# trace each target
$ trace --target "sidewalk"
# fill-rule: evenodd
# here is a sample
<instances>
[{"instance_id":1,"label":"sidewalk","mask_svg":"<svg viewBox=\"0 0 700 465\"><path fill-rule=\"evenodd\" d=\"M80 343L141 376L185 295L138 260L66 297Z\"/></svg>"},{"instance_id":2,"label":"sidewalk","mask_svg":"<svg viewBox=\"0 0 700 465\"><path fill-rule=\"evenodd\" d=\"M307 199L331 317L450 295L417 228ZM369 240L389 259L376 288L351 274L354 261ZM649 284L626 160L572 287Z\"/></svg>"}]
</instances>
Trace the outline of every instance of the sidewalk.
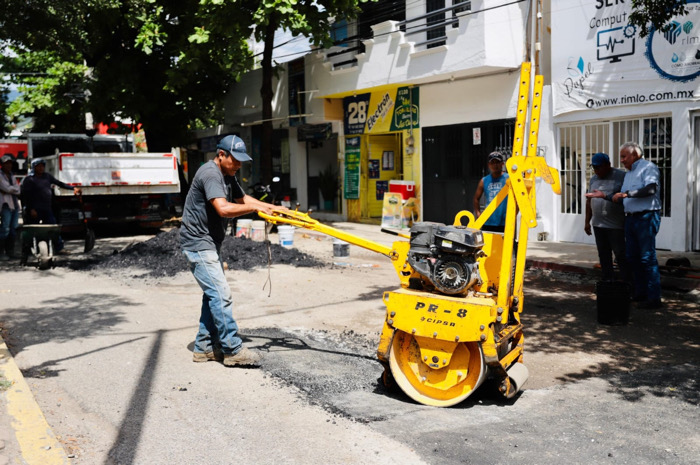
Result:
<instances>
[{"instance_id":1,"label":"sidewalk","mask_svg":"<svg viewBox=\"0 0 700 465\"><path fill-rule=\"evenodd\" d=\"M30 465L68 465L70 461L58 439L47 422L33 395L30 387L21 373L3 339L0 336L0 379L4 385L0 394L0 464L19 463Z\"/></svg>"}]
</instances>

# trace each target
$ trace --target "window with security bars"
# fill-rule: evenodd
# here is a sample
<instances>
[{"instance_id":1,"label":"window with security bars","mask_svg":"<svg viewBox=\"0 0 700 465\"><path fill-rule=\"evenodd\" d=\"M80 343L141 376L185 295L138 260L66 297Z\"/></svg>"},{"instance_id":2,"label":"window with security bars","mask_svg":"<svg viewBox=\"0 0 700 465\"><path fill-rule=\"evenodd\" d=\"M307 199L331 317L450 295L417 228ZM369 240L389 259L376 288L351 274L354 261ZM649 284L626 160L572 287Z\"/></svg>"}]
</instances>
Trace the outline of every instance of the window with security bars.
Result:
<instances>
[{"instance_id":1,"label":"window with security bars","mask_svg":"<svg viewBox=\"0 0 700 465\"><path fill-rule=\"evenodd\" d=\"M433 48L446 44L446 27L459 28L459 14L471 11L471 0L453 0L449 1L443 0L426 0L425 4L427 17L426 18L426 40L425 44L427 48Z\"/></svg>"},{"instance_id":2,"label":"window with security bars","mask_svg":"<svg viewBox=\"0 0 700 465\"><path fill-rule=\"evenodd\" d=\"M471 11L471 0L452 0L452 3L455 8L452 12L453 19L457 19L459 14L462 13ZM457 21L452 23L452 28L459 28L459 22Z\"/></svg>"},{"instance_id":3,"label":"window with security bars","mask_svg":"<svg viewBox=\"0 0 700 465\"><path fill-rule=\"evenodd\" d=\"M445 0L426 0L426 9L427 13L436 12L435 14L431 15L426 18L426 23L430 29L427 30L427 40L431 42L426 46L430 48L436 47L444 44L445 40L435 41L446 37L446 31L444 26L445 20Z\"/></svg>"},{"instance_id":4,"label":"window with security bars","mask_svg":"<svg viewBox=\"0 0 700 465\"><path fill-rule=\"evenodd\" d=\"M656 164L660 173L660 196L662 207L662 216L670 216L671 206L671 172L672 168L671 151L671 117L643 118L643 124L644 130L641 145L644 151L644 158Z\"/></svg>"},{"instance_id":5,"label":"window with security bars","mask_svg":"<svg viewBox=\"0 0 700 465\"><path fill-rule=\"evenodd\" d=\"M656 164L660 172L660 195L662 206L661 216L669 217L671 209L671 174L672 170L671 151L671 117L649 117L571 126L559 127L559 149L561 166L560 173L562 188L560 211L564 213L581 214L586 201L583 195L593 174L590 162L592 155L598 152L603 152L609 155L613 167L624 169L619 160L619 149L622 144L630 141L639 143L644 152L644 158Z\"/></svg>"},{"instance_id":6,"label":"window with security bars","mask_svg":"<svg viewBox=\"0 0 700 465\"><path fill-rule=\"evenodd\" d=\"M581 195L581 186L582 182L581 177L582 170L581 165L582 161L581 152L583 144L583 127L564 127L559 129L560 137L560 179L562 188L561 199L561 213L580 214L582 210Z\"/></svg>"}]
</instances>

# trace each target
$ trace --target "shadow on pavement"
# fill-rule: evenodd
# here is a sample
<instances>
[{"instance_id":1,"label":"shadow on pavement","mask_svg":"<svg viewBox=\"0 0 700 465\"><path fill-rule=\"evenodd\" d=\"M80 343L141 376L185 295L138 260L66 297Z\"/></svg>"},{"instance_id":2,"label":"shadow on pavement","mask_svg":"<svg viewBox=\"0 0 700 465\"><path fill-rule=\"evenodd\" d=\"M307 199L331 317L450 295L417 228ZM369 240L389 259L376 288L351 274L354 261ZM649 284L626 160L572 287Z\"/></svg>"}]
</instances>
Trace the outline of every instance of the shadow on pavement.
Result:
<instances>
[{"instance_id":1,"label":"shadow on pavement","mask_svg":"<svg viewBox=\"0 0 700 465\"><path fill-rule=\"evenodd\" d=\"M6 309L0 310L0 324L3 332L2 336L15 356L25 348L36 344L50 342L59 342L88 337L95 333L117 325L125 320L122 312L113 310L116 308L137 305L128 299L118 295L110 294L84 293L41 302L41 306Z\"/></svg>"},{"instance_id":2,"label":"shadow on pavement","mask_svg":"<svg viewBox=\"0 0 700 465\"><path fill-rule=\"evenodd\" d=\"M136 387L132 395L128 408L118 429L118 434L104 463L106 465L110 465L114 463L133 464L143 430L143 424L148 411L149 400L152 396L152 386L157 372L156 367L158 363L166 331L160 330L157 332L138 381L135 385Z\"/></svg>"},{"instance_id":3,"label":"shadow on pavement","mask_svg":"<svg viewBox=\"0 0 700 465\"><path fill-rule=\"evenodd\" d=\"M697 404L699 386L695 376L685 377L683 368L665 376L656 371L688 364L696 364L700 357L700 314L696 304L663 295L664 305L662 309L648 310L639 309L630 303L630 319L626 326L606 326L598 323L594 283L572 279L568 282L530 274L525 285L525 309L522 317L525 328L526 353L537 351L556 356L562 364L571 354L607 361L591 363L584 368L573 370L563 369L557 379L564 383L602 376L611 384L611 390L619 393L622 399L635 402L648 393L657 396L672 396Z\"/></svg>"}]
</instances>

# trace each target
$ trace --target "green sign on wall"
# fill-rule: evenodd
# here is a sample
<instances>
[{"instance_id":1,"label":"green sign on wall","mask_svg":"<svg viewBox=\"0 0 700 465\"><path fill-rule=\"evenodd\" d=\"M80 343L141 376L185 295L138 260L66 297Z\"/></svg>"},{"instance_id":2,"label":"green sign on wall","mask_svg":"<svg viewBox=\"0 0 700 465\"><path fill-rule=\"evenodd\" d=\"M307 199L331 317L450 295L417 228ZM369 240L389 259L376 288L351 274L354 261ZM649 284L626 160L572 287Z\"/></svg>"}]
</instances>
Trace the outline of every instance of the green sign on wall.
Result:
<instances>
[{"instance_id":1,"label":"green sign on wall","mask_svg":"<svg viewBox=\"0 0 700 465\"><path fill-rule=\"evenodd\" d=\"M345 139L345 167L344 190L344 199L359 199L360 189L360 162L361 158L360 143L361 137L354 137Z\"/></svg>"}]
</instances>

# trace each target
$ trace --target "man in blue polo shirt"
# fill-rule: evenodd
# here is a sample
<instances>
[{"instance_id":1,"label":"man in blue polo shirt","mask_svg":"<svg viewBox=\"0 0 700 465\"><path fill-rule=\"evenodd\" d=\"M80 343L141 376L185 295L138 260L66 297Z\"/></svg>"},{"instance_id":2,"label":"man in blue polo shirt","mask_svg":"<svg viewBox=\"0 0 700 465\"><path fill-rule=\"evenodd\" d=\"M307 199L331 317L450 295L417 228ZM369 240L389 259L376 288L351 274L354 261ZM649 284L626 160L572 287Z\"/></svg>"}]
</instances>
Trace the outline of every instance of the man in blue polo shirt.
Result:
<instances>
[{"instance_id":1,"label":"man in blue polo shirt","mask_svg":"<svg viewBox=\"0 0 700 465\"><path fill-rule=\"evenodd\" d=\"M625 235L628 266L633 270L634 282L634 291L633 300L640 302L639 307L652 309L661 307L661 296L660 277L656 253L655 238L659 230L661 206L660 197L660 174L656 164L642 158L643 154L641 147L633 142L627 142L620 147L620 160L627 170L621 190L613 196L613 202L623 202L625 217Z\"/></svg>"}]
</instances>

